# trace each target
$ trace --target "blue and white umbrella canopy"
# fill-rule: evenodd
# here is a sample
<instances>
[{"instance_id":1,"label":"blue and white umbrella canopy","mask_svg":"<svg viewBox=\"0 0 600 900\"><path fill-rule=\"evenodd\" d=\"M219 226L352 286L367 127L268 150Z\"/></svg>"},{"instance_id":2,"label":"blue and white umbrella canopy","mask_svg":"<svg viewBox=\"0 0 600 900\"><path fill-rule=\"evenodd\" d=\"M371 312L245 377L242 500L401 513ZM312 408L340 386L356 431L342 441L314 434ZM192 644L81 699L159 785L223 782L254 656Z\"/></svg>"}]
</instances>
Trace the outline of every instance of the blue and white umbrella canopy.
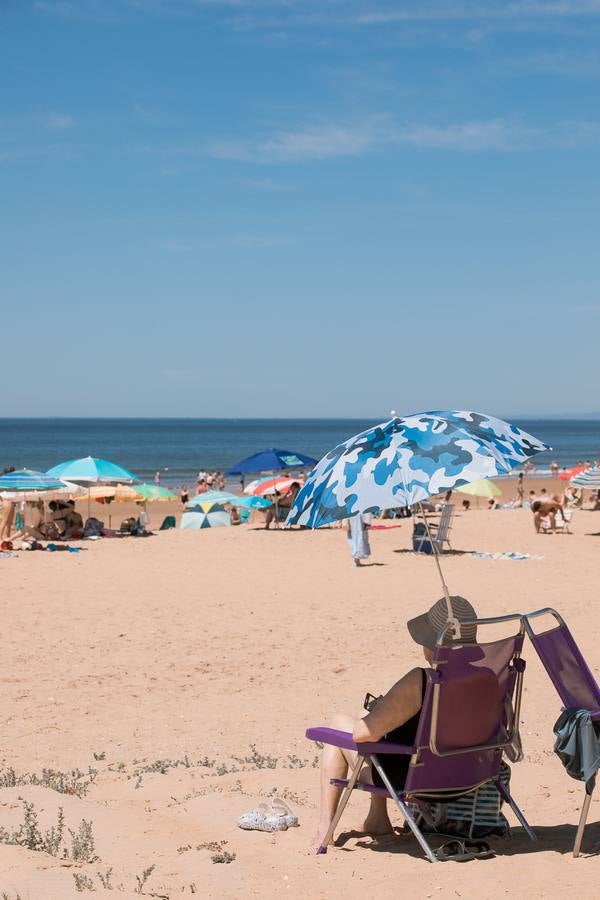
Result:
<instances>
[{"instance_id":1,"label":"blue and white umbrella canopy","mask_svg":"<svg viewBox=\"0 0 600 900\"><path fill-rule=\"evenodd\" d=\"M27 469L24 469L0 475L0 490L14 492L52 491L65 489L67 487L63 481L53 475Z\"/></svg>"},{"instance_id":2,"label":"blue and white umbrella canopy","mask_svg":"<svg viewBox=\"0 0 600 900\"><path fill-rule=\"evenodd\" d=\"M592 490L600 490L600 467L591 467L582 471L581 471L570 479L570 484L577 487Z\"/></svg>"},{"instance_id":3,"label":"blue and white umbrella canopy","mask_svg":"<svg viewBox=\"0 0 600 900\"><path fill-rule=\"evenodd\" d=\"M434 411L396 418L371 428L341 444L322 458L310 474L291 509L286 525L298 524L315 527L363 513L412 505L429 497L483 478L505 475L532 456L550 448L534 437L515 426L495 417L469 411Z\"/></svg>"},{"instance_id":4,"label":"blue and white umbrella canopy","mask_svg":"<svg viewBox=\"0 0 600 900\"><path fill-rule=\"evenodd\" d=\"M96 483L105 484L131 484L141 481L132 472L110 461L89 456L83 458L65 461L49 470L47 474L61 479L79 483L92 484Z\"/></svg>"}]
</instances>

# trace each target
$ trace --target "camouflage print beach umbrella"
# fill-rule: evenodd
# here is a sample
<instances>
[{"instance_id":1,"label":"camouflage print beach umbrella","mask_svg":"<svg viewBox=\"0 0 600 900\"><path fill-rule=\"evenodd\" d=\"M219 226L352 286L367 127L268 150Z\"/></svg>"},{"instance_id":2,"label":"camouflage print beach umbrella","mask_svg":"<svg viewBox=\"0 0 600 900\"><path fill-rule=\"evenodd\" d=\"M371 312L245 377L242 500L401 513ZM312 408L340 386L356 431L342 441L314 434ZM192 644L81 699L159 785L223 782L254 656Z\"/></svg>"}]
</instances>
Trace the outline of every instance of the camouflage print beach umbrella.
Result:
<instances>
[{"instance_id":1,"label":"camouflage print beach umbrella","mask_svg":"<svg viewBox=\"0 0 600 900\"><path fill-rule=\"evenodd\" d=\"M534 437L515 426L492 416L468 411L438 411L393 418L349 439L324 456L308 476L291 509L286 523L316 527L363 513L376 513L380 510L412 506L432 496L484 478L505 475L533 455L550 448ZM449 596L440 566L436 545L432 543L445 595Z\"/></svg>"},{"instance_id":2,"label":"camouflage print beach umbrella","mask_svg":"<svg viewBox=\"0 0 600 900\"><path fill-rule=\"evenodd\" d=\"M287 524L300 524L315 527L362 513L413 505L429 497L484 478L505 475L536 453L550 449L540 441L517 427L495 417L469 411L450 411L415 414L377 425L346 441L324 456L309 475L288 516Z\"/></svg>"}]
</instances>

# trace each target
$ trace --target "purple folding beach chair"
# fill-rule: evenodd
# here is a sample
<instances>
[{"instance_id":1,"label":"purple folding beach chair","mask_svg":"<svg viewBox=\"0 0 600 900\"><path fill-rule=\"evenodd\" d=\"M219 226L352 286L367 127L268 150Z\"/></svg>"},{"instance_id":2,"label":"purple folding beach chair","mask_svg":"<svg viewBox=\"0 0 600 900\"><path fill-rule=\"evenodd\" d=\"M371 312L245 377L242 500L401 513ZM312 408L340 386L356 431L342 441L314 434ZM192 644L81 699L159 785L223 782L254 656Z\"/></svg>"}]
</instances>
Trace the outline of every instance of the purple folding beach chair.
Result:
<instances>
[{"instance_id":1,"label":"purple folding beach chair","mask_svg":"<svg viewBox=\"0 0 600 900\"><path fill-rule=\"evenodd\" d=\"M325 853L353 789L358 789L392 798L429 860L438 861L407 803L421 807L428 802L446 802L466 794L487 783L493 783L501 796L508 802L531 840L536 840L535 835L507 789L498 779L503 749L517 737L525 662L520 656L524 638L524 624L519 614L495 618L474 620L478 627L510 621L519 621L519 632L511 637L482 644L442 646L446 629L439 633L431 669L427 669L427 683L414 746L397 745L385 742L355 744L350 733L324 727L310 728L306 733L308 739L358 751L358 760L348 780L333 779L331 783L344 788L337 810L329 830L317 852ZM411 757L404 789L396 791L385 773L385 754L402 754ZM386 788L360 783L359 778L362 767L368 760L379 773ZM512 726L506 726L508 703L513 706Z\"/></svg>"},{"instance_id":2,"label":"purple folding beach chair","mask_svg":"<svg viewBox=\"0 0 600 900\"><path fill-rule=\"evenodd\" d=\"M556 689L565 708L583 709L590 712L592 721L600 721L600 689L582 654L562 617L554 609L546 608L531 613L524 616L526 631L540 659ZM587 785L573 849L573 857L579 856L593 789ZM545 615L553 616L557 624L543 632L535 633L530 620Z\"/></svg>"}]
</instances>

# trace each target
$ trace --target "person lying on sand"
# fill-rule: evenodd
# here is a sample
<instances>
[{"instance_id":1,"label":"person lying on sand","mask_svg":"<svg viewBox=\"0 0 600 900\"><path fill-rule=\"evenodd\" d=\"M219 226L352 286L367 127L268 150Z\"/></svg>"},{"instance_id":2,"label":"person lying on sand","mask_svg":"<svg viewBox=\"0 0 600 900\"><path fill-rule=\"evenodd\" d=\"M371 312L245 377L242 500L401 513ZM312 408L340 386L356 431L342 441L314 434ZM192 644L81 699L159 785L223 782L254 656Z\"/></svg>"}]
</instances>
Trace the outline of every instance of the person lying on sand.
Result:
<instances>
[{"instance_id":1,"label":"person lying on sand","mask_svg":"<svg viewBox=\"0 0 600 900\"><path fill-rule=\"evenodd\" d=\"M541 522L542 518L548 517L550 520L553 534L556 532L556 513L559 512L564 522L565 518L562 506L558 501L553 499L544 501L537 500L532 504L531 508L534 515L534 525L536 533L540 533Z\"/></svg>"},{"instance_id":2,"label":"person lying on sand","mask_svg":"<svg viewBox=\"0 0 600 900\"><path fill-rule=\"evenodd\" d=\"M355 743L383 741L413 746L426 687L426 670L418 667L409 671L382 697L370 706L370 710L355 717L340 713L332 718L331 727L352 733ZM320 815L318 828L314 840L315 846L321 846L336 812L342 789L330 783L330 779L346 779L348 771L356 765L357 752L325 744L321 758L320 775ZM431 664L438 634L449 621L446 598L441 598L425 613L408 621L407 626L412 639L422 647L425 660ZM387 810L387 797L370 794L370 808L367 816L357 829L362 832L377 835L394 834ZM460 624L465 620L476 618L475 610L467 600L458 595L451 598L452 608L460 633L454 638L462 643L476 643L476 626L472 624ZM382 766L395 789L403 789L410 762L410 756L386 754ZM366 763L360 775L360 782L383 786L381 775ZM450 645L453 641L448 631L444 643Z\"/></svg>"}]
</instances>

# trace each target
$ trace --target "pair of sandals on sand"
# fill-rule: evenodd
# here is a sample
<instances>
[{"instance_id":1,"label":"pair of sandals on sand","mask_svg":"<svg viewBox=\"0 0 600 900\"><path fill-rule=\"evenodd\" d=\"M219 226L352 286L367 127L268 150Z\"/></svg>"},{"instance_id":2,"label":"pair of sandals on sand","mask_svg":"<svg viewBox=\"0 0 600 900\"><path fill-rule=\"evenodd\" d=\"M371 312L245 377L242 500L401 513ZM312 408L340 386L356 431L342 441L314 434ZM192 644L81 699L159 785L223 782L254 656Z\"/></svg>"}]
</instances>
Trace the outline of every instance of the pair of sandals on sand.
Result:
<instances>
[{"instance_id":1,"label":"pair of sandals on sand","mask_svg":"<svg viewBox=\"0 0 600 900\"><path fill-rule=\"evenodd\" d=\"M254 830L267 832L284 831L291 827L299 827L298 818L285 801L280 798L275 798L269 802L261 802L253 811L245 813L238 818L237 826L245 830Z\"/></svg>"},{"instance_id":2,"label":"pair of sandals on sand","mask_svg":"<svg viewBox=\"0 0 600 900\"><path fill-rule=\"evenodd\" d=\"M439 861L451 861L464 862L476 859L489 859L495 857L495 853L486 841L466 838L453 838L442 845L435 851L435 855Z\"/></svg>"}]
</instances>

